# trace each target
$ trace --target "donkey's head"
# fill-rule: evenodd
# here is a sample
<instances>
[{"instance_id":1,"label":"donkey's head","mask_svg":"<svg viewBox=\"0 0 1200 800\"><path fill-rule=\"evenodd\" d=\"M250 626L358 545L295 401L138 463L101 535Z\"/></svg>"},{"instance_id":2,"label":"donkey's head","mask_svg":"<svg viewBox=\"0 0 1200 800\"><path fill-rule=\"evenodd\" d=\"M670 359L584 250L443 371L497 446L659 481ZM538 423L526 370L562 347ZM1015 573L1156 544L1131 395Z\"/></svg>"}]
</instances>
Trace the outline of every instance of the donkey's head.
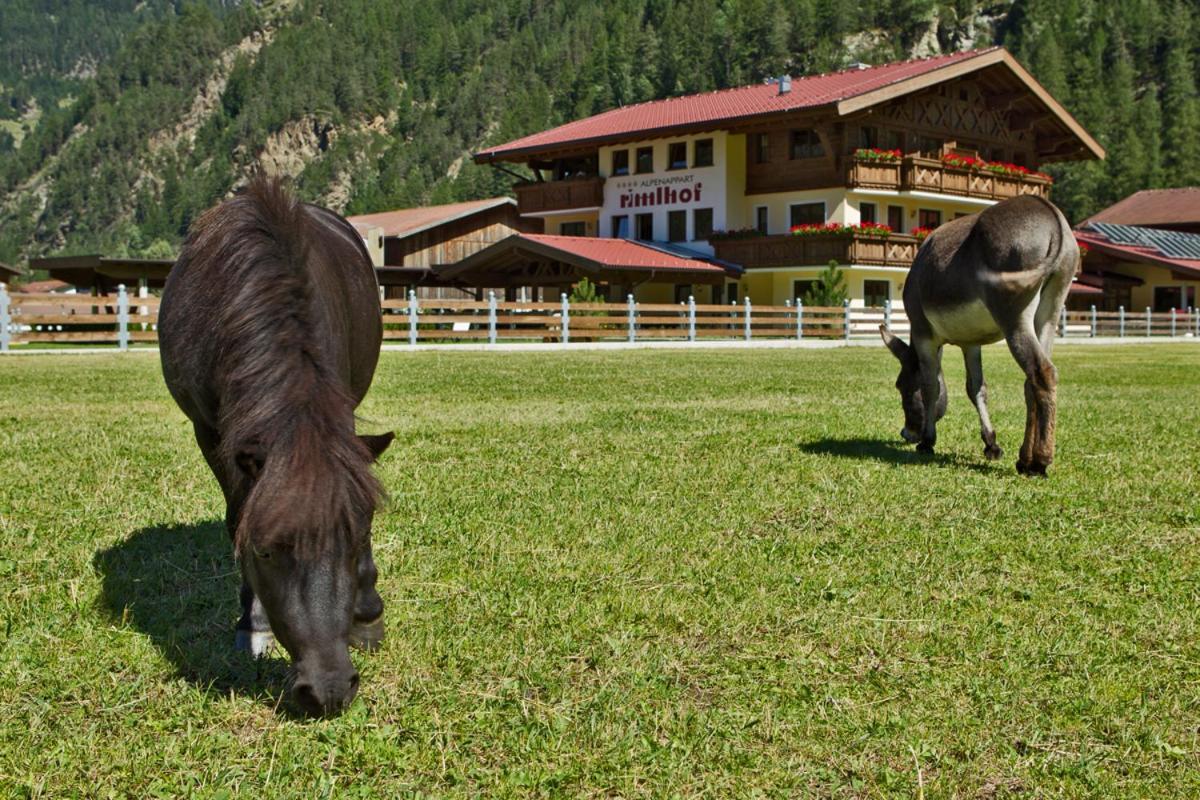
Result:
<instances>
[{"instance_id":1,"label":"donkey's head","mask_svg":"<svg viewBox=\"0 0 1200 800\"><path fill-rule=\"evenodd\" d=\"M921 395L922 375L919 360L913 348L893 334L886 326L881 324L880 331L883 341L900 363L901 367L895 386L900 393L905 419L904 427L900 431L901 438L910 443L917 443L921 441L925 418L925 408ZM943 376L939 373L939 401L935 410L937 421L945 414L947 394Z\"/></svg>"},{"instance_id":2,"label":"donkey's head","mask_svg":"<svg viewBox=\"0 0 1200 800\"><path fill-rule=\"evenodd\" d=\"M292 699L309 715L332 715L346 708L356 695L359 678L347 651L351 643L370 646L368 630L381 629L382 602L375 588L376 573L370 550L371 523L381 489L370 472L370 463L381 454L393 438L391 434L350 438L354 452L319 462L320 470L288 451L246 456L237 462L252 486L238 526L237 541L242 573L268 620L271 634L288 651L293 663ZM326 443L335 455L339 443ZM252 623L261 631L263 621L252 619Z\"/></svg>"}]
</instances>

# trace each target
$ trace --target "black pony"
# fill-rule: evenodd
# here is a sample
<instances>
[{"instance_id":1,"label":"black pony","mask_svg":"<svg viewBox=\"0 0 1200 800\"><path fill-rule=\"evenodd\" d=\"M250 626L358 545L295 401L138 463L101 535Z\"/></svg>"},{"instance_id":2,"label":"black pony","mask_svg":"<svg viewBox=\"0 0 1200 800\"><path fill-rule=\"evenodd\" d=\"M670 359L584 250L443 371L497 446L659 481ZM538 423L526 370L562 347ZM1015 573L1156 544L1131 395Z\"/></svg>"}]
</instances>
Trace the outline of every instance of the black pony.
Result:
<instances>
[{"instance_id":1,"label":"black pony","mask_svg":"<svg viewBox=\"0 0 1200 800\"><path fill-rule=\"evenodd\" d=\"M381 344L380 304L374 270L359 236L344 219L325 209L299 202L275 180L256 179L244 192L206 212L194 224L166 284L159 320L162 366L168 389L193 425L198 443L225 495L227 525L244 575L236 643L261 656L276 638L293 658L293 698L307 714L337 713L355 697L359 678L349 658L348 645L375 648L383 637L382 601L375 587L377 575L371 552L370 527L382 490L370 467L391 441L392 435L356 437L354 411L371 383Z\"/></svg>"}]
</instances>

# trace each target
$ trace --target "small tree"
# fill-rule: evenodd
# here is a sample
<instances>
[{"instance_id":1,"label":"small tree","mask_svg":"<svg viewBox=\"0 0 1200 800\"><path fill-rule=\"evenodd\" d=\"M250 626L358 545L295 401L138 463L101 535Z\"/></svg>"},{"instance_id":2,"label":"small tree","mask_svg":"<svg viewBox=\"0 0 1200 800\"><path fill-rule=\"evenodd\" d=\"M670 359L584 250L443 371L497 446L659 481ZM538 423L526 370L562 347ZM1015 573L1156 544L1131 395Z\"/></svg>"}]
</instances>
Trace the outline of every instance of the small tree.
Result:
<instances>
[{"instance_id":1,"label":"small tree","mask_svg":"<svg viewBox=\"0 0 1200 800\"><path fill-rule=\"evenodd\" d=\"M568 300L572 303L603 303L605 299L597 294L597 287L585 276L572 288L572 292Z\"/></svg>"},{"instance_id":2,"label":"small tree","mask_svg":"<svg viewBox=\"0 0 1200 800\"><path fill-rule=\"evenodd\" d=\"M819 275L816 283L808 289L803 298L803 302L806 306L821 307L841 306L848 297L847 287L843 273L836 260L831 260Z\"/></svg>"}]
</instances>

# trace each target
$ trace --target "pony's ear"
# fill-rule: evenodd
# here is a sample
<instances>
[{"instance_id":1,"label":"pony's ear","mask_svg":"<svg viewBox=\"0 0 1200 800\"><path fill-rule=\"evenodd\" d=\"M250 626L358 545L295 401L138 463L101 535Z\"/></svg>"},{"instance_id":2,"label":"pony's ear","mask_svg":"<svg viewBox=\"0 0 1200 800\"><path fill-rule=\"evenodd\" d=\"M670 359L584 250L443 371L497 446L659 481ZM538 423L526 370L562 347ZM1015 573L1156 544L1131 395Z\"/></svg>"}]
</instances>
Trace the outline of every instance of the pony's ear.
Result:
<instances>
[{"instance_id":1,"label":"pony's ear","mask_svg":"<svg viewBox=\"0 0 1200 800\"><path fill-rule=\"evenodd\" d=\"M908 345L896 336L892 334L885 324L880 324L879 328L882 339L885 344L897 359L904 361L910 349Z\"/></svg>"},{"instance_id":2,"label":"pony's ear","mask_svg":"<svg viewBox=\"0 0 1200 800\"><path fill-rule=\"evenodd\" d=\"M252 480L256 480L262 470L265 463L265 452L259 445L247 445L240 450L235 457L235 461L239 469Z\"/></svg>"},{"instance_id":3,"label":"pony's ear","mask_svg":"<svg viewBox=\"0 0 1200 800\"><path fill-rule=\"evenodd\" d=\"M367 447L371 453L373 460L377 460L383 453L394 439L394 432L386 432L388 433L373 435L360 435L359 438Z\"/></svg>"}]
</instances>

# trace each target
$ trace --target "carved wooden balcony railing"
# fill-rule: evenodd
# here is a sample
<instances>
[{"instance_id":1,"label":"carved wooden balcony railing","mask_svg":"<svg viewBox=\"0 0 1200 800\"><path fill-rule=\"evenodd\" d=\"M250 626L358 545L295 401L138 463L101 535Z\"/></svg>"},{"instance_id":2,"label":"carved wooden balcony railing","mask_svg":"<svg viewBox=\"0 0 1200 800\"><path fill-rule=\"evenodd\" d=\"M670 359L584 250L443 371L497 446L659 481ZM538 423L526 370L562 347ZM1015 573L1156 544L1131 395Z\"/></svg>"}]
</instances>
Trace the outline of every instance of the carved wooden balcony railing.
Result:
<instances>
[{"instance_id":1,"label":"carved wooden balcony railing","mask_svg":"<svg viewBox=\"0 0 1200 800\"><path fill-rule=\"evenodd\" d=\"M903 234L893 234L887 239L857 234L801 236L781 235L712 241L716 257L750 269L762 267L823 267L834 259L841 265L862 265L910 268L919 246L919 241L914 237Z\"/></svg>"},{"instance_id":2,"label":"carved wooden balcony railing","mask_svg":"<svg viewBox=\"0 0 1200 800\"><path fill-rule=\"evenodd\" d=\"M993 200L1001 200L1021 195L1034 195L1048 198L1052 181L1033 175L1006 175L987 171L963 169L949 166L937 159L909 156L900 161L891 163L860 160L853 160L848 171L847 187L918 191Z\"/></svg>"},{"instance_id":3,"label":"carved wooden balcony railing","mask_svg":"<svg viewBox=\"0 0 1200 800\"><path fill-rule=\"evenodd\" d=\"M586 178L575 178L559 181L537 182L518 184L515 188L520 213L533 213L584 208L594 208L603 205L603 193L604 177L588 177Z\"/></svg>"}]
</instances>

